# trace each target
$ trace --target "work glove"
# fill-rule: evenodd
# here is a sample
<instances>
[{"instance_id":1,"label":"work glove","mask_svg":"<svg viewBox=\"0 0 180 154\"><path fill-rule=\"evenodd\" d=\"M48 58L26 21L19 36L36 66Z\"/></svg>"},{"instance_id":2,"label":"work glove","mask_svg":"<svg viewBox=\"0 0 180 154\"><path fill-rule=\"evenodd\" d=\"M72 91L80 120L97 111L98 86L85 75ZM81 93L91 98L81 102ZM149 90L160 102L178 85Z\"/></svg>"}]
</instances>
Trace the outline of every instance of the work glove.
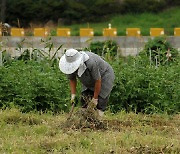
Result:
<instances>
[{"instance_id":1,"label":"work glove","mask_svg":"<svg viewBox=\"0 0 180 154\"><path fill-rule=\"evenodd\" d=\"M92 98L93 99L89 102L88 107L90 109L95 109L98 103L98 99Z\"/></svg>"},{"instance_id":2,"label":"work glove","mask_svg":"<svg viewBox=\"0 0 180 154\"><path fill-rule=\"evenodd\" d=\"M71 104L75 104L76 100L75 102L76 94L71 94Z\"/></svg>"}]
</instances>

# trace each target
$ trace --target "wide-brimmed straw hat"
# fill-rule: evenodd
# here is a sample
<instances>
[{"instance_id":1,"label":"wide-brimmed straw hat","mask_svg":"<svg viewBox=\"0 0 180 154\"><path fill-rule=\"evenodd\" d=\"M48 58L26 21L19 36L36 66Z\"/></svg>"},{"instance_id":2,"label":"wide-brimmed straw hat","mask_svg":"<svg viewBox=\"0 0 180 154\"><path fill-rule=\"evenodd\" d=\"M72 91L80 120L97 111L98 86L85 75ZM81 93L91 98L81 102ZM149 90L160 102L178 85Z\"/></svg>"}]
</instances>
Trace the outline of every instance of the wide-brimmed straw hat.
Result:
<instances>
[{"instance_id":1,"label":"wide-brimmed straw hat","mask_svg":"<svg viewBox=\"0 0 180 154\"><path fill-rule=\"evenodd\" d=\"M68 49L65 53L60 59L59 63L59 67L62 72L66 74L71 74L75 72L79 67L82 61L82 54L76 50L74 49Z\"/></svg>"}]
</instances>

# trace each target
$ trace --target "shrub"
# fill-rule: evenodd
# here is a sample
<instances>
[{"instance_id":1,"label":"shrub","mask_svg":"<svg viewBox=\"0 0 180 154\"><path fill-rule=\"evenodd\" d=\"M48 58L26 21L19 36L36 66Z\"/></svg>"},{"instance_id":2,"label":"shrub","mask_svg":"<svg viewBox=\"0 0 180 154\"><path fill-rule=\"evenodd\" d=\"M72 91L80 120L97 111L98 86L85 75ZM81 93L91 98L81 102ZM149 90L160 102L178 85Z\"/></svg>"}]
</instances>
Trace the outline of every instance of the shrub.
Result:
<instances>
[{"instance_id":1,"label":"shrub","mask_svg":"<svg viewBox=\"0 0 180 154\"><path fill-rule=\"evenodd\" d=\"M141 57L137 57L135 58L129 58L127 63L119 63L118 61L113 63L113 67L115 71L115 75L116 77L114 87L111 94L109 107L111 108L111 111L116 112L120 110L132 111L139 112L149 113L160 112L166 112L170 114L173 113L180 112L180 95L178 91L180 91L180 78L178 72L180 72L180 63L178 62L167 67L161 66L157 68L153 66L147 65L148 59L144 59Z\"/></svg>"},{"instance_id":2,"label":"shrub","mask_svg":"<svg viewBox=\"0 0 180 154\"><path fill-rule=\"evenodd\" d=\"M118 46L116 42L111 40L106 40L108 41L98 41L90 43L90 45L88 49L89 50L96 54L97 54L103 57L107 60L111 60L114 59L117 54Z\"/></svg>"},{"instance_id":3,"label":"shrub","mask_svg":"<svg viewBox=\"0 0 180 154\"><path fill-rule=\"evenodd\" d=\"M13 102L15 106L19 106L23 111L27 111L36 110L40 111L50 110L55 112L62 111L67 111L69 103L67 101L69 97L69 92L67 80L65 76L59 71L58 67L51 67L48 62L42 61L39 62L31 60L33 61L18 61L12 62L11 66L5 67L0 67L0 102L0 106L3 107L9 106L9 102Z\"/></svg>"},{"instance_id":4,"label":"shrub","mask_svg":"<svg viewBox=\"0 0 180 154\"><path fill-rule=\"evenodd\" d=\"M163 65L168 64L175 61L175 60L178 55L178 51L172 47L170 43L169 43L165 37L157 37L153 39L149 39L149 41L145 44L145 48L144 48L143 52L140 53L140 54L142 57L144 53L145 55L145 56L149 57L151 62L157 65Z\"/></svg>"},{"instance_id":5,"label":"shrub","mask_svg":"<svg viewBox=\"0 0 180 154\"><path fill-rule=\"evenodd\" d=\"M121 110L149 113L162 112L166 112L169 114L180 112L180 78L179 74L180 70L180 58L177 52L177 50L173 49L167 41L161 38L156 38L158 39L151 40L146 44L145 48L138 56L125 58L125 62L123 59L118 59L109 61L114 69L116 78L109 102L109 107L113 112L117 112ZM49 54L39 56L41 57L35 56L30 59L28 51L13 61L8 61L9 57L6 58L4 67L0 67L0 107L9 107L12 105L18 106L22 111L26 112L34 110L43 111L49 110L54 112L67 111L70 105L69 100L69 94L70 96L68 80L65 75L60 72L58 67L57 60L49 55L53 44L47 41L47 46L49 49ZM115 55L117 51L116 43L111 41L105 42L93 42L90 47L91 51L101 55L108 55L109 51ZM168 62L168 65L153 65L153 58L149 59L149 49L161 52L162 58L168 48L172 52L173 61ZM152 57L158 56L156 52L153 52ZM80 86L78 86L77 92L80 92ZM163 61L159 63L163 64Z\"/></svg>"},{"instance_id":6,"label":"shrub","mask_svg":"<svg viewBox=\"0 0 180 154\"><path fill-rule=\"evenodd\" d=\"M165 0L145 0L147 1L141 0L125 0L123 4L124 13L125 12L139 13L146 12L158 12L163 9L164 9L166 4Z\"/></svg>"},{"instance_id":7,"label":"shrub","mask_svg":"<svg viewBox=\"0 0 180 154\"><path fill-rule=\"evenodd\" d=\"M180 70L180 58L177 50L172 47L165 37L156 37L158 38L151 39L146 43L143 51L141 51L139 55L135 57L128 57L126 62L116 61L112 63L116 76L115 85L112 91L112 94L110 98L110 104L109 106L114 113L124 108L127 111L143 112L147 113L162 112L173 113L180 112L180 77L178 73Z\"/></svg>"}]
</instances>

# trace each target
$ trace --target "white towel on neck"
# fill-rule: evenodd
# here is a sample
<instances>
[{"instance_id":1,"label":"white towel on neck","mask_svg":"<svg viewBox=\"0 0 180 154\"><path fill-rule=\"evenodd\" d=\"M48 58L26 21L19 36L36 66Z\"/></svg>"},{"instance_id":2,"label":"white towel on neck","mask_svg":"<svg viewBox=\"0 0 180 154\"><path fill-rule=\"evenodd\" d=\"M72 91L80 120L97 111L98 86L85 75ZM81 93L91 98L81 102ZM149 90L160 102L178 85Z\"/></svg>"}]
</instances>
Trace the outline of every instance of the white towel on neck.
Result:
<instances>
[{"instance_id":1,"label":"white towel on neck","mask_svg":"<svg viewBox=\"0 0 180 154\"><path fill-rule=\"evenodd\" d=\"M86 66L84 62L86 62L89 58L89 57L85 52L81 51L80 54L82 54L82 60L78 70L78 75L80 78L85 71L87 67Z\"/></svg>"}]
</instances>

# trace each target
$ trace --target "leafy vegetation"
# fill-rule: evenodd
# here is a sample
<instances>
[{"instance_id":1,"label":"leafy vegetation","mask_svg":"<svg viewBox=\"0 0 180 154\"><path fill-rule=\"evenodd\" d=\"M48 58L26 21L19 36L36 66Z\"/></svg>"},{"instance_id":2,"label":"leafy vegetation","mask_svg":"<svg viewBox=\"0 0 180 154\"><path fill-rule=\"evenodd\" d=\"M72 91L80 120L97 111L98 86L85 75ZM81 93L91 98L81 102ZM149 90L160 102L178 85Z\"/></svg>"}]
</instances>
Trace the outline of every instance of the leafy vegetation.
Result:
<instances>
[{"instance_id":1,"label":"leafy vegetation","mask_svg":"<svg viewBox=\"0 0 180 154\"><path fill-rule=\"evenodd\" d=\"M150 58L150 62L151 61L155 64L157 65L155 66L160 65L164 65L175 61L178 55L178 51L172 47L170 43L167 41L165 37L157 37L153 39L150 39L146 45L145 44L144 53L143 51L140 55L146 54L146 56Z\"/></svg>"},{"instance_id":2,"label":"leafy vegetation","mask_svg":"<svg viewBox=\"0 0 180 154\"><path fill-rule=\"evenodd\" d=\"M22 111L27 112L34 110L41 111L52 111L54 112L67 111L70 104L68 103L69 93L67 80L65 76L60 72L57 66L57 60L56 55L58 51L63 46L61 45L57 48L55 52L52 52L52 48L55 47L51 41L51 37L46 40L41 40L42 43L44 43L45 47L44 49L38 49L34 48L30 53L29 49L25 50L19 57L14 57L13 59L7 54L6 50L3 51L3 55L2 59L4 67L0 67L0 107L3 108L15 106L18 106ZM19 43L16 52L21 51L22 45L23 47L23 42ZM65 90L64 87L68 87Z\"/></svg>"},{"instance_id":3,"label":"leafy vegetation","mask_svg":"<svg viewBox=\"0 0 180 154\"><path fill-rule=\"evenodd\" d=\"M92 51L94 53L99 55L103 57L107 60L108 60L108 61L113 59L115 58L117 54L118 46L116 42L111 40L106 40L108 41L103 41L91 42L89 46L86 50Z\"/></svg>"},{"instance_id":4,"label":"leafy vegetation","mask_svg":"<svg viewBox=\"0 0 180 154\"><path fill-rule=\"evenodd\" d=\"M180 99L179 90L180 80L179 73L180 69L179 66L179 62L176 63L167 67L165 66L160 66L158 67L149 65L148 63L149 59L144 57L138 57L137 59L131 58L128 59L128 62L123 63L121 62L117 62L112 65L115 71L116 76L115 85L111 94L110 101L110 108L116 112L124 108L128 111L141 112L149 113L160 112L166 112L170 114L176 112L180 112Z\"/></svg>"},{"instance_id":5,"label":"leafy vegetation","mask_svg":"<svg viewBox=\"0 0 180 154\"><path fill-rule=\"evenodd\" d=\"M158 37L148 41L145 46L144 50L136 57L129 57L125 59L125 62L120 59L112 63L116 75L115 85L112 92L110 104L110 108L115 112L124 108L128 111L141 112L149 113L160 112L166 112L170 114L176 112L180 112L180 97L179 93L180 89L180 79L179 75L180 69L180 65L179 61L180 59L178 51L171 46L167 41L165 37Z\"/></svg>"},{"instance_id":6,"label":"leafy vegetation","mask_svg":"<svg viewBox=\"0 0 180 154\"><path fill-rule=\"evenodd\" d=\"M159 38L151 40L147 43L145 48L139 55L135 57L119 58L115 57L115 51L118 47L116 43L111 41L101 42L93 42L88 49L104 57L112 66L114 70L116 78L108 106L112 112L118 112L122 110L147 113L166 113L171 114L180 112L180 78L179 74L180 70L180 64L179 55L176 49L174 49L167 43L165 38ZM65 75L61 73L58 67L58 61L55 56L50 53L53 45L48 39L46 43L48 53L37 49L33 49L33 53L29 57L29 53L22 55L18 58L6 61L4 66L0 68L0 106L3 108L14 106L18 106L22 111L27 112L35 110L42 111L52 111L54 112L67 111L70 105L69 100L70 97L68 80ZM172 60L165 56L169 48L170 50ZM158 58L158 64L154 57L160 54L155 54L161 51L161 56ZM149 51L153 51L150 58ZM79 94L81 90L79 85L78 90Z\"/></svg>"},{"instance_id":7,"label":"leafy vegetation","mask_svg":"<svg viewBox=\"0 0 180 154\"><path fill-rule=\"evenodd\" d=\"M53 111L58 112L62 110L67 110L68 103L67 100L69 94L68 89L68 84L65 76L61 74L58 68L53 68L49 66L47 62L25 61L27 62L21 61L16 61L11 63L11 65L7 67L2 67L0 70L1 77L0 78L1 81L0 86L0 102L1 108L7 106L11 107L11 105L15 106L19 106L23 111L42 110L42 111L49 110Z\"/></svg>"}]
</instances>

